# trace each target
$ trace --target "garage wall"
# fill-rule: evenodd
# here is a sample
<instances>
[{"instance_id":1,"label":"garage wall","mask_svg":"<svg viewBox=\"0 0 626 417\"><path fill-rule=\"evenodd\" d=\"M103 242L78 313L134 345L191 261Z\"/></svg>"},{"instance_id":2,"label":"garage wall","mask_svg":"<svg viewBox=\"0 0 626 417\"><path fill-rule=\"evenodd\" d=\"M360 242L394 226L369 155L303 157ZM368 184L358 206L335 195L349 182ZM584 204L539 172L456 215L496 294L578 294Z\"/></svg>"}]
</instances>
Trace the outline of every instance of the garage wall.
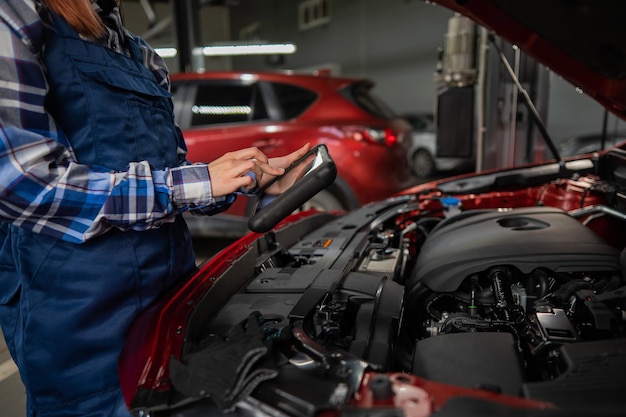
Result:
<instances>
[{"instance_id":1,"label":"garage wall","mask_svg":"<svg viewBox=\"0 0 626 417\"><path fill-rule=\"evenodd\" d=\"M376 82L375 93L399 113L415 111L433 111L435 88L433 76L437 62L437 49L443 46L449 18L454 15L449 10L420 0L331 0L331 19L327 24L305 31L298 30L298 6L304 0L239 0L239 6L231 8L231 39L239 39L240 29L257 23L259 38L272 42L293 41L298 47L297 54L285 56L282 64L271 66L265 57L233 58L233 68L250 70L276 68L309 70L313 68L326 66L343 75L368 77ZM604 110L588 97L577 93L575 89L557 76L551 76L547 127L554 139L558 140L580 134L600 131ZM625 124L614 117L609 117L609 130L626 129Z\"/></svg>"},{"instance_id":2,"label":"garage wall","mask_svg":"<svg viewBox=\"0 0 626 417\"><path fill-rule=\"evenodd\" d=\"M231 37L238 40L240 30L254 23L259 23L259 37L272 42L293 41L298 49L296 53L285 57L285 61L273 68L298 69L310 69L317 66L333 68L335 73L352 76L364 76L375 80L377 86L374 91L397 112L422 111L432 111L434 104L435 85L433 79L437 58L437 48L443 46L443 38L451 12L438 6L427 4L419 0L331 0L331 18L329 23L304 31L298 30L298 6L302 1L286 0L240 0L240 6L231 8ZM239 69L269 69L267 58L259 57L233 58L233 67Z\"/></svg>"}]
</instances>

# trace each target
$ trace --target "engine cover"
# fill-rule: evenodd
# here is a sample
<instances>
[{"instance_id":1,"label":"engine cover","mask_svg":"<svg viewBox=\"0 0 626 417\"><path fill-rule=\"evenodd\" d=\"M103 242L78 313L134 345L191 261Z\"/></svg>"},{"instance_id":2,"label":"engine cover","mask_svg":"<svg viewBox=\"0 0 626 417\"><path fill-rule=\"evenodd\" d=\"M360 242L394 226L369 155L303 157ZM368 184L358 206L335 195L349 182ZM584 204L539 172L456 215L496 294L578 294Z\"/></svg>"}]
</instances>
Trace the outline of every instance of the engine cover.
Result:
<instances>
[{"instance_id":1,"label":"engine cover","mask_svg":"<svg viewBox=\"0 0 626 417\"><path fill-rule=\"evenodd\" d=\"M518 395L522 387L523 377L519 364L519 360L512 334L507 333L457 333L433 337L418 341L415 346L412 372L419 376L438 382L463 386L470 388L493 388L502 393L510 395Z\"/></svg>"},{"instance_id":2,"label":"engine cover","mask_svg":"<svg viewBox=\"0 0 626 417\"><path fill-rule=\"evenodd\" d=\"M592 231L562 210L545 207L529 207L502 212L498 210L478 211L468 211L442 221L430 234L421 249L412 280L413 284L420 282L435 291L446 292L454 291L468 275L480 272L498 265L512 265L525 274L539 267L548 268L556 272L597 271L619 271L619 251L607 244Z\"/></svg>"}]
</instances>

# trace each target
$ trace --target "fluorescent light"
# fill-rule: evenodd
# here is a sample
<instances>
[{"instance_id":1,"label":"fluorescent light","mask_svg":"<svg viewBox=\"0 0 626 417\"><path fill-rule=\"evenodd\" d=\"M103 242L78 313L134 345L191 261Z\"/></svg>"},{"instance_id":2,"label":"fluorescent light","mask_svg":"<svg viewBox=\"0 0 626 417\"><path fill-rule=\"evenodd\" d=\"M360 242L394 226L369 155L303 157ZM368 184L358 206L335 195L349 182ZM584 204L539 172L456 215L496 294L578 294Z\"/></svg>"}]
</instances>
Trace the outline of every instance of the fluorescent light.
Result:
<instances>
[{"instance_id":1,"label":"fluorescent light","mask_svg":"<svg viewBox=\"0 0 626 417\"><path fill-rule=\"evenodd\" d=\"M176 56L177 54L177 49L172 47L164 47L160 48L155 48L155 50L160 57L164 58L172 58Z\"/></svg>"},{"instance_id":2,"label":"fluorescent light","mask_svg":"<svg viewBox=\"0 0 626 417\"><path fill-rule=\"evenodd\" d=\"M292 43L277 43L273 44L267 43L260 43L242 44L218 44L202 47L202 54L205 56L223 56L246 55L263 55L286 54L291 54L296 52L296 46Z\"/></svg>"},{"instance_id":3,"label":"fluorescent light","mask_svg":"<svg viewBox=\"0 0 626 417\"><path fill-rule=\"evenodd\" d=\"M214 105L210 106L206 105L192 105L192 114L209 115L246 115L251 114L252 110L250 106L224 106Z\"/></svg>"},{"instance_id":4,"label":"fluorescent light","mask_svg":"<svg viewBox=\"0 0 626 417\"><path fill-rule=\"evenodd\" d=\"M257 55L293 54L297 49L294 43L277 43L273 44L267 43L253 43L249 44L239 43L234 44L217 44L195 48L194 55L215 56ZM177 49L173 47L163 47L159 48L155 48L156 52L163 58L172 58L177 56Z\"/></svg>"}]
</instances>

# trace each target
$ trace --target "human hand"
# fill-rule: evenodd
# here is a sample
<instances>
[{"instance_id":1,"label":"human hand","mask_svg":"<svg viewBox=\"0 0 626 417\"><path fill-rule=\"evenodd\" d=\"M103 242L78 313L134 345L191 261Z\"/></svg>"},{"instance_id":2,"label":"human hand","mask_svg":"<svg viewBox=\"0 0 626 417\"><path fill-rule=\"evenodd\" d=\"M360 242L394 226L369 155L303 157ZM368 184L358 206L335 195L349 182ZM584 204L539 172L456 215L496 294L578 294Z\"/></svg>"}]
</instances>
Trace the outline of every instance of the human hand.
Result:
<instances>
[{"instance_id":1,"label":"human hand","mask_svg":"<svg viewBox=\"0 0 626 417\"><path fill-rule=\"evenodd\" d=\"M271 195L276 195L280 194L290 187L302 173L297 170L291 170L287 175L270 185L265 191L266 194ZM285 169L308 152L310 145L306 144L297 150L287 155L269 159L269 165ZM259 183L261 187L273 179L277 175L265 174ZM303 170L307 165L303 164Z\"/></svg>"},{"instance_id":2,"label":"human hand","mask_svg":"<svg viewBox=\"0 0 626 417\"><path fill-rule=\"evenodd\" d=\"M256 185L254 177L245 174L253 171L259 184L266 175L273 177L284 173L284 168L280 162L278 166L271 165L266 155L261 152L258 148L252 147L228 153L208 164L208 168L211 181L212 192L214 197L218 197L226 195L236 191L241 188L248 189L253 189Z\"/></svg>"}]
</instances>

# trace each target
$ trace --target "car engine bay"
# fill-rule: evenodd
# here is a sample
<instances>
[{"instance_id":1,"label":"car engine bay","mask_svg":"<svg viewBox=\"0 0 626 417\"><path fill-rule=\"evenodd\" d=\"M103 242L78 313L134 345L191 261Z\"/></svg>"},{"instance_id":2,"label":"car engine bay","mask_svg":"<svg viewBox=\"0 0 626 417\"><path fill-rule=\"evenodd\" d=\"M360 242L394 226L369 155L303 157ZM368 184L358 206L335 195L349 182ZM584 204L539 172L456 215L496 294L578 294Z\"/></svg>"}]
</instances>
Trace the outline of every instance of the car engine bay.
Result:
<instances>
[{"instance_id":1,"label":"car engine bay","mask_svg":"<svg viewBox=\"0 0 626 417\"><path fill-rule=\"evenodd\" d=\"M240 287L207 323L205 310L197 309L189 320L188 339L196 342L208 334L223 334L254 312L261 313L264 333L287 342L281 345L280 376L259 386L252 397L264 404L277 404L286 415L310 415L343 403L356 394L367 371L378 373L375 384L393 385L381 375L399 373L468 389L544 402L569 409L578 404L616 402L616 392L626 390L622 370L626 368L626 317L625 184L617 174L607 182L592 172L580 172L567 179L561 178L497 192L443 193L441 188L459 187L457 182L371 205L339 217L323 212L262 236L253 257L241 262L254 263L254 274L245 281L239 276ZM371 380L368 393L389 400L392 390L374 389ZM505 183L519 174L496 178Z\"/></svg>"},{"instance_id":2,"label":"car engine bay","mask_svg":"<svg viewBox=\"0 0 626 417\"><path fill-rule=\"evenodd\" d=\"M211 339L228 340L234 330L248 327L255 316L266 350L263 373L257 364L235 365L227 373L250 372L250 378L265 375L263 382L253 386L245 399L236 403L239 416L315 416L321 414L347 416L393 416L468 415L613 415L626 407L624 370L626 362L626 154L616 149L599 164L591 159L461 178L419 187L412 193L368 205L349 213L299 213L268 233L260 234L198 270L194 292L173 304L185 322L174 331L182 336L179 355L171 361L190 364ZM143 378L160 389L140 390L134 401L137 409L149 409L165 402L182 416L181 405L212 407L212 401L183 394L181 378L163 379L161 370L158 379ZM171 384L173 388L166 397L156 393ZM176 340L168 348L176 357Z\"/></svg>"}]
</instances>

